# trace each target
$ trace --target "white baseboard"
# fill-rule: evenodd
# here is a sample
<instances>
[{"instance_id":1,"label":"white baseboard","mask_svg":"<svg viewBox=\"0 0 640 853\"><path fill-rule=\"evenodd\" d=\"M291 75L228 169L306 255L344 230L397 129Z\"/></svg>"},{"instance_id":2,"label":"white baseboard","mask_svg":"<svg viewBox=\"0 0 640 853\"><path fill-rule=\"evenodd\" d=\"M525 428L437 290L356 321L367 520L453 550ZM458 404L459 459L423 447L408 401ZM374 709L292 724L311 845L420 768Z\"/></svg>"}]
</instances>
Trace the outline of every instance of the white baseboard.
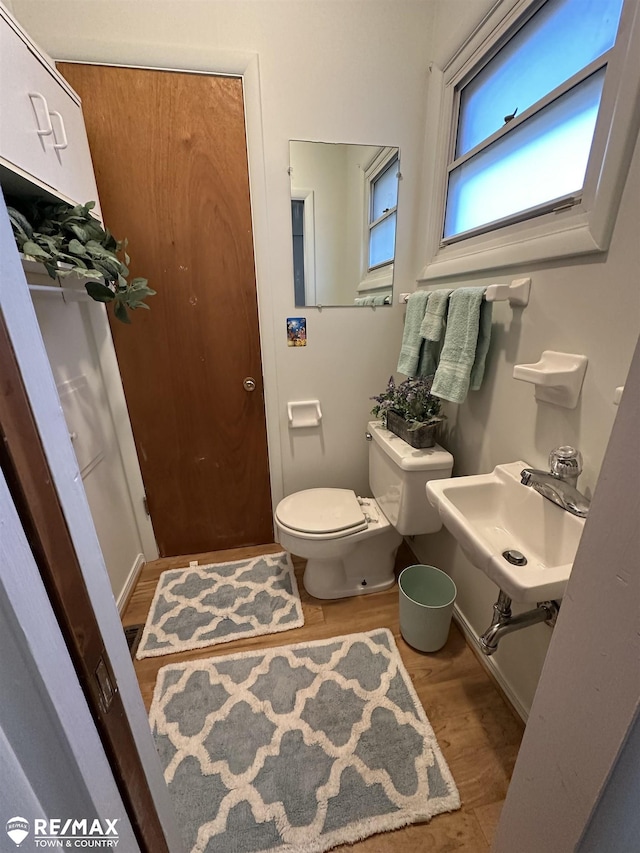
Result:
<instances>
[{"instance_id":1,"label":"white baseboard","mask_svg":"<svg viewBox=\"0 0 640 853\"><path fill-rule=\"evenodd\" d=\"M489 673L495 681L509 703L526 724L529 713L512 691L499 666L492 657L486 656L481 649L478 636L456 604L454 606L453 619L463 632L467 641L477 652L477 656L480 663Z\"/></svg>"},{"instance_id":2,"label":"white baseboard","mask_svg":"<svg viewBox=\"0 0 640 853\"><path fill-rule=\"evenodd\" d=\"M120 616L126 607L142 569L146 561L144 555L140 553L135 560L128 576L126 582L117 599L117 605Z\"/></svg>"}]
</instances>

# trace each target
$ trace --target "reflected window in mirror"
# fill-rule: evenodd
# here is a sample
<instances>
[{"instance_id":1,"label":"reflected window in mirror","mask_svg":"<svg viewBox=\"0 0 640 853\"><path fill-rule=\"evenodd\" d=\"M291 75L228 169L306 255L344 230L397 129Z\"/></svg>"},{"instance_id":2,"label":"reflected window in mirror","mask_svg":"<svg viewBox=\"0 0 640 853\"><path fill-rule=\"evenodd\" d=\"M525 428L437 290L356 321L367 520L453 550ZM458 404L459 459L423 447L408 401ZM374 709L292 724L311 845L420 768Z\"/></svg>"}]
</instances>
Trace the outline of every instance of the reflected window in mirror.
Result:
<instances>
[{"instance_id":1,"label":"reflected window in mirror","mask_svg":"<svg viewBox=\"0 0 640 853\"><path fill-rule=\"evenodd\" d=\"M363 279L376 271L381 272L385 267L387 273L392 276L395 253L395 244L398 190L398 155L395 149L383 149L367 170L368 208L367 252L368 264Z\"/></svg>"},{"instance_id":2,"label":"reflected window in mirror","mask_svg":"<svg viewBox=\"0 0 640 853\"><path fill-rule=\"evenodd\" d=\"M398 195L399 149L365 145L290 141L291 210L295 305L324 307L391 304Z\"/></svg>"}]
</instances>

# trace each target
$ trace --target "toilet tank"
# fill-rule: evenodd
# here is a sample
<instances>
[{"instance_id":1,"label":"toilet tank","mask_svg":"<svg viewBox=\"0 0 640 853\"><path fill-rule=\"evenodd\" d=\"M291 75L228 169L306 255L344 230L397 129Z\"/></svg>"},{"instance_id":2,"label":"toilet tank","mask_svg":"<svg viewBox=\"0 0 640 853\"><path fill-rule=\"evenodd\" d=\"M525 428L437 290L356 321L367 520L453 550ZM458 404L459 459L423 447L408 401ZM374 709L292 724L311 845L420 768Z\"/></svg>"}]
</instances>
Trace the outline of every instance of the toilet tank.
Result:
<instances>
[{"instance_id":1,"label":"toilet tank","mask_svg":"<svg viewBox=\"0 0 640 853\"><path fill-rule=\"evenodd\" d=\"M451 454L438 445L425 449L416 449L382 426L378 420L368 423L368 431L372 438L369 444L369 482L373 495L387 518L401 535L417 535L437 532L442 526L438 511L428 503L425 485L431 480L447 478L452 476L453 458Z\"/></svg>"}]
</instances>

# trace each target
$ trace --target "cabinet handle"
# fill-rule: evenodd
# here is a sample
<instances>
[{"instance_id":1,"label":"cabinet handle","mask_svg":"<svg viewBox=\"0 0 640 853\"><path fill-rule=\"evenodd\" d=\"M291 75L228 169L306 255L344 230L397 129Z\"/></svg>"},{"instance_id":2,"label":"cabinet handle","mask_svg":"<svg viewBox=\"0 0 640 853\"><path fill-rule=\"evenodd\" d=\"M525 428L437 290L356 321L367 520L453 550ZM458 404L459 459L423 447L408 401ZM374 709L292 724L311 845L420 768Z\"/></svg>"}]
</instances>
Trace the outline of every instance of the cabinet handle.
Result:
<instances>
[{"instance_id":1,"label":"cabinet handle","mask_svg":"<svg viewBox=\"0 0 640 853\"><path fill-rule=\"evenodd\" d=\"M53 127L53 124L51 123L55 142L54 140L53 148L57 150L62 150L68 147L68 142L63 117L58 111L52 110L49 113L50 117L56 116L59 121L60 128L61 142L58 141L58 135Z\"/></svg>"},{"instance_id":2,"label":"cabinet handle","mask_svg":"<svg viewBox=\"0 0 640 853\"><path fill-rule=\"evenodd\" d=\"M30 92L29 95L36 119L37 133L40 137L50 135L54 132L53 131L47 102L44 96L38 92ZM42 128L40 118L34 102L38 100L42 102L44 109L43 115L45 120L45 126Z\"/></svg>"}]
</instances>

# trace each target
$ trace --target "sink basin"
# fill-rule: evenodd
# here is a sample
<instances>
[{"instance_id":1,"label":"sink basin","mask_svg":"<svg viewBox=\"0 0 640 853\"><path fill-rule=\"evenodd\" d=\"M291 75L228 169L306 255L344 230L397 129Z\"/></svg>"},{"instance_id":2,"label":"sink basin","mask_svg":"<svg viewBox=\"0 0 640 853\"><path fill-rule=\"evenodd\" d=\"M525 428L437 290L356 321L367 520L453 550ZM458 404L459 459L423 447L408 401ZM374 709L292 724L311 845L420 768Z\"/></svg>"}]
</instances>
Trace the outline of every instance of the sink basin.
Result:
<instances>
[{"instance_id":1,"label":"sink basin","mask_svg":"<svg viewBox=\"0 0 640 853\"><path fill-rule=\"evenodd\" d=\"M444 525L455 537L469 560L515 601L530 602L559 599L563 597L585 521L555 505L532 488L520 484L520 472L529 465L522 461L497 466L490 474L435 480L427 483L427 498L437 508ZM502 555L509 550L518 552L526 558L526 565L513 565Z\"/></svg>"}]
</instances>

